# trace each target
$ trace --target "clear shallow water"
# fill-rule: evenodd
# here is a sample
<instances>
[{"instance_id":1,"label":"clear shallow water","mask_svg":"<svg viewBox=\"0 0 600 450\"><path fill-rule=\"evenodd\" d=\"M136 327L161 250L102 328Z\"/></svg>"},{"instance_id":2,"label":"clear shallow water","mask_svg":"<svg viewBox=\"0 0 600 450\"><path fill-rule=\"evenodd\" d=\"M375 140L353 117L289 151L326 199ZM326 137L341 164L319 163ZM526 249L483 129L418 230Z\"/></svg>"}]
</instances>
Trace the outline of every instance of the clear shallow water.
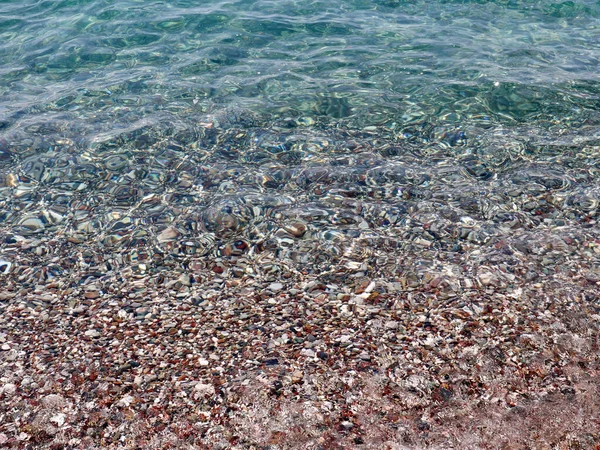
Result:
<instances>
[{"instance_id":1,"label":"clear shallow water","mask_svg":"<svg viewBox=\"0 0 600 450\"><path fill-rule=\"evenodd\" d=\"M457 124L470 120L500 122L582 120L598 110L598 45L600 38L600 5L595 1L560 2L534 1L380 1L311 2L307 1L211 2L146 1L142 2L80 1L37 2L29 1L3 1L0 7L0 116L5 130L21 121L42 122L72 120L85 129L109 128L98 114L109 114L119 121L141 118L153 122L168 113L185 120L218 104L249 108L277 115L317 115L358 125L400 124L439 121Z\"/></svg>"},{"instance_id":2,"label":"clear shallow water","mask_svg":"<svg viewBox=\"0 0 600 450\"><path fill-rule=\"evenodd\" d=\"M599 68L600 4L595 1L313 1L202 2L166 1L24 1L0 1L0 224L10 246L12 236L70 239L71 244L97 243L112 248L150 247L174 241L185 254L231 256L222 248L243 239L262 250L269 241L280 255L308 262L313 249L337 259L348 252L348 240L388 238L411 241L414 222L439 221L440 231L424 238L449 251L463 239L464 217L479 235L468 242L484 246L515 228L534 229L545 224L576 224L597 215L600 106ZM308 227L307 235L284 237L296 220ZM176 234L160 234L174 226Z\"/></svg>"}]
</instances>

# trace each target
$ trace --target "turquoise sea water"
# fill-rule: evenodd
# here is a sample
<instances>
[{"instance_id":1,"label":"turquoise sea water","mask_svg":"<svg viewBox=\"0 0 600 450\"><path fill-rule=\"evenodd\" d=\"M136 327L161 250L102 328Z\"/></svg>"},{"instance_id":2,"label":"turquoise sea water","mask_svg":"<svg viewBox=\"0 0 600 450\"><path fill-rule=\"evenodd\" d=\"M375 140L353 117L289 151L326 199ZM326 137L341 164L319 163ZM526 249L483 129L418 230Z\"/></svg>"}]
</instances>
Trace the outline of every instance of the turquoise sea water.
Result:
<instances>
[{"instance_id":1,"label":"turquoise sea water","mask_svg":"<svg viewBox=\"0 0 600 450\"><path fill-rule=\"evenodd\" d=\"M594 0L564 1L415 1L389 0L357 1L204 1L24 1L0 2L0 115L3 131L34 124L60 127L66 120L82 131L115 128L138 118L153 124L167 114L185 121L212 107L230 105L276 115L315 115L356 126L421 124L427 121L455 124L471 121L511 124L525 121L545 123L582 121L598 112L598 46L600 42L600 4Z\"/></svg>"},{"instance_id":2,"label":"turquoise sea water","mask_svg":"<svg viewBox=\"0 0 600 450\"><path fill-rule=\"evenodd\" d=\"M495 237L503 234L492 226L506 220L506 214L525 215L522 226L536 227L542 219L576 222L597 212L597 176L600 133L600 2L595 0L553 1L532 0L472 1L379 0L275 1L1 0L0 5L0 225L5 236L75 236L72 243L99 242L109 247L152 242L166 227L176 227L182 239L200 239L213 253L225 242L243 238L254 244L275 234L280 220L302 218L318 242L347 236L398 236L407 216L421 209L420 202L436 198L435 208L458 207L458 218L443 218L457 224L466 214ZM565 194L563 203L527 208L526 198L506 196L516 186L532 198L554 192ZM475 188L484 193L493 211L467 206Z\"/></svg>"}]
</instances>

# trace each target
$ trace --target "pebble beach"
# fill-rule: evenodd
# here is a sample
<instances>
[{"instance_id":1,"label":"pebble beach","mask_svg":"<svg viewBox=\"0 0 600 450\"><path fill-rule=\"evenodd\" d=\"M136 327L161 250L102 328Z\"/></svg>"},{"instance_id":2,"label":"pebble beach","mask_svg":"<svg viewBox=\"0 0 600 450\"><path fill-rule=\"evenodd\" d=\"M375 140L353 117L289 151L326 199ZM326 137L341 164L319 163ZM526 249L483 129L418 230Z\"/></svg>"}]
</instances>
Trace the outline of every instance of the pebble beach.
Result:
<instances>
[{"instance_id":1,"label":"pebble beach","mask_svg":"<svg viewBox=\"0 0 600 450\"><path fill-rule=\"evenodd\" d=\"M595 0L549 1L535 0L143 0L5 0L0 2L0 449L397 450L600 450L600 99L600 3Z\"/></svg>"},{"instance_id":2,"label":"pebble beach","mask_svg":"<svg viewBox=\"0 0 600 450\"><path fill-rule=\"evenodd\" d=\"M168 192L137 197L173 212L169 223L144 217L133 198L126 207L105 200L110 216L99 207L59 219L57 210L27 215L15 207L11 214L20 216L20 226L4 227L1 237L0 354L0 444L5 448L318 448L435 448L510 449L593 448L598 441L598 347L600 232L596 222L598 149L594 141L565 162L565 151L559 153L566 170L557 170L552 155L534 165L511 153L524 147L501 145L486 159L460 158L470 136L492 143L496 135L467 129L456 142L447 132L431 143L411 142L384 129L310 132L286 120L281 128L214 130L208 116L192 143L162 137L151 143L147 130L139 155L166 147L207 149L202 155L218 155L219 136L275 136L303 150L321 141L331 157L316 169L302 168L275 184L272 164L235 173L226 172L202 190L186 183L186 168L210 175L219 164L208 156L198 165L171 161L174 182L188 188L189 196L173 197ZM261 193L222 192L258 172L266 181ZM539 138L553 142L585 139L580 135ZM494 166L500 151L517 162ZM89 227L108 216L111 222L95 231ZM100 184L111 168L98 166ZM4 191L18 192L18 184L4 187ZM198 213L198 203L214 205ZM44 182L35 187L43 198ZM289 191L294 201L280 200Z\"/></svg>"}]
</instances>

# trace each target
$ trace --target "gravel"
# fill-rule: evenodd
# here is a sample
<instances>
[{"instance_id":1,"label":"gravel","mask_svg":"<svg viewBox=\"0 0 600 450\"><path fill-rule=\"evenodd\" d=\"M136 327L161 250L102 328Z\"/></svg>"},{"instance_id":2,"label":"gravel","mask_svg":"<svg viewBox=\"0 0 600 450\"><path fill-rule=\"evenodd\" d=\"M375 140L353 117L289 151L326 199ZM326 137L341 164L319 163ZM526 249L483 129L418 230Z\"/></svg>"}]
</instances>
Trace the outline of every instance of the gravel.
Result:
<instances>
[{"instance_id":1,"label":"gravel","mask_svg":"<svg viewBox=\"0 0 600 450\"><path fill-rule=\"evenodd\" d=\"M494 179L469 162L465 173L453 158L464 148L394 143L392 159L383 161L376 140L355 134L360 141L347 164L348 183L311 165L301 169L286 187L288 195L300 191L295 202L275 191L258 198L253 191L236 198L219 191L228 175L210 161L189 163L190 172L200 165L215 181L170 203L172 224L161 223L166 200L152 194L140 200L154 202L143 220L106 202L104 210L83 222L55 216L90 212L87 204L56 212L21 211L14 186L5 186L4 206L23 221L0 229L0 445L6 448L152 448L275 448L321 449L338 448L593 448L600 443L600 358L598 340L600 317L600 235L597 210L596 145L572 156L563 174L547 189L542 182L555 172L523 161L508 169L498 166ZM329 167L340 167L349 136L327 135ZM103 216L111 231L98 236L89 231ZM487 147L508 152L501 134ZM211 205L199 213L197 204Z\"/></svg>"},{"instance_id":2,"label":"gravel","mask_svg":"<svg viewBox=\"0 0 600 450\"><path fill-rule=\"evenodd\" d=\"M598 391L598 284L572 270L542 271L534 284L527 281L526 270L506 272L499 266L464 266L470 259L461 255L462 262L449 260L413 285L406 277L398 276L396 290L376 292L387 280L371 278L358 296L351 285L327 285L315 275L294 274L284 284L247 277L218 279L207 273L193 273L203 283L156 284L156 276L182 281L181 273L119 277L109 273L98 279L98 297L59 279L45 285L24 285L17 276L4 278L0 318L1 364L0 389L1 439L7 447L49 448L53 445L112 448L123 446L150 448L172 440L176 445L243 448L300 438L297 430L276 424L287 419L311 431L297 447L316 448L333 435L348 448L375 448L377 442L397 442L402 431L416 445L451 445L447 432L458 424L482 437L494 414L523 414L530 418L553 402L574 404L586 411L593 393ZM589 236L572 245L568 267L594 253ZM599 438L596 431L566 424L566 437L575 429L582 443ZM487 419L466 425L464 417L475 414ZM583 424L597 419L597 409L582 416ZM272 415L254 415L258 408L276 408ZM447 276L459 267L468 281ZM260 425L265 431L262 435L252 427Z\"/></svg>"}]
</instances>

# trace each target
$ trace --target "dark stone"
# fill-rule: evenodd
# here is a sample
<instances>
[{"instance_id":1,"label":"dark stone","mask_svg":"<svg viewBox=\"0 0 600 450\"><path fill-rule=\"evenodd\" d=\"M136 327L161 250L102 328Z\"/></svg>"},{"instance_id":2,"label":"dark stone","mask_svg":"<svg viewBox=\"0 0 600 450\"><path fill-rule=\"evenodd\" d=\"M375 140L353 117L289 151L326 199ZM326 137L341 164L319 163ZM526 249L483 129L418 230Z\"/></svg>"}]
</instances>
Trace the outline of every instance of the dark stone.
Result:
<instances>
[{"instance_id":1,"label":"dark stone","mask_svg":"<svg viewBox=\"0 0 600 450\"><path fill-rule=\"evenodd\" d=\"M421 431L426 431L430 430L431 427L430 424L424 421L420 420L418 420L416 426L417 424L417 428Z\"/></svg>"},{"instance_id":2,"label":"dark stone","mask_svg":"<svg viewBox=\"0 0 600 450\"><path fill-rule=\"evenodd\" d=\"M324 361L326 361L329 357L329 356L326 352L320 351L317 352L317 357Z\"/></svg>"},{"instance_id":3,"label":"dark stone","mask_svg":"<svg viewBox=\"0 0 600 450\"><path fill-rule=\"evenodd\" d=\"M271 393L272 394L276 396L280 396L282 394L283 384L281 381L277 380L275 381L274 381L272 386Z\"/></svg>"}]
</instances>

